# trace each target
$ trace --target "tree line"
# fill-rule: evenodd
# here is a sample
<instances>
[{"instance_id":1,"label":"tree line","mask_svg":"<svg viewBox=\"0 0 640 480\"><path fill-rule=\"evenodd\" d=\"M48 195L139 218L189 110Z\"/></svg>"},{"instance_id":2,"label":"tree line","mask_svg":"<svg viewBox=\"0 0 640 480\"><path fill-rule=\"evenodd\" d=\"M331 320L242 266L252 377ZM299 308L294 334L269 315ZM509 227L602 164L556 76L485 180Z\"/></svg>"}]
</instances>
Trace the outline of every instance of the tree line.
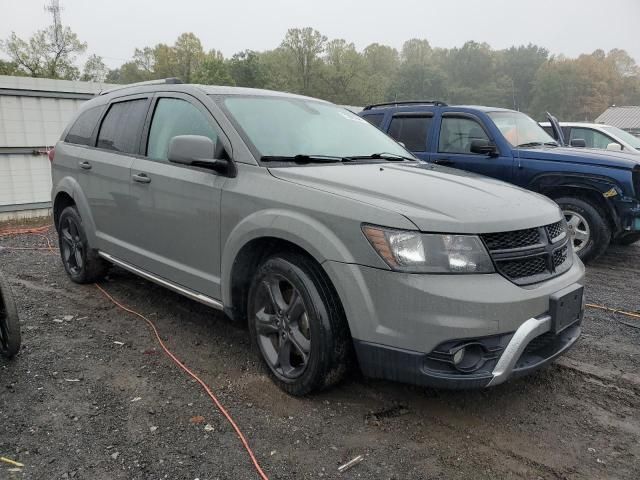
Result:
<instances>
[{"instance_id":1,"label":"tree line","mask_svg":"<svg viewBox=\"0 0 640 480\"><path fill-rule=\"evenodd\" d=\"M435 48L425 39L408 39L400 50L374 42L360 51L353 44L343 39L329 39L313 28L289 29L278 48L263 51L245 50L226 58L217 49L205 50L199 38L193 33L182 33L172 45L162 43L135 49L132 58L117 68L108 70L100 56L90 55L81 72L75 64L76 57L88 48L68 27L56 32L52 26L37 33L29 40L22 40L14 34L0 44L10 61L0 61L0 74L27 75L41 77L103 81L122 84L176 76L185 82L273 89L319 97L339 104L358 105L390 101L437 99L452 104L478 104L518 109L541 121L548 110L564 121L591 121L611 105L640 105L640 69L626 51L617 48L607 52L599 50L573 58L553 55L545 48L531 44L494 51L488 44L470 41L458 48Z\"/></svg>"}]
</instances>

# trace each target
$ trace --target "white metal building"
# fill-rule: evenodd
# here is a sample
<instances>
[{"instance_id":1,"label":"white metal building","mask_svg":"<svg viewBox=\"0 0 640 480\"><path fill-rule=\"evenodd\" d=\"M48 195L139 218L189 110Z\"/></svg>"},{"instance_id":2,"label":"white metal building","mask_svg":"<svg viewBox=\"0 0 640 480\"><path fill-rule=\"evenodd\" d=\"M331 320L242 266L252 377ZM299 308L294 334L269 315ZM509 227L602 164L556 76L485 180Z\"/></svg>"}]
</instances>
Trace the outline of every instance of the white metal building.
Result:
<instances>
[{"instance_id":1,"label":"white metal building","mask_svg":"<svg viewBox=\"0 0 640 480\"><path fill-rule=\"evenodd\" d=\"M0 76L0 220L19 217L28 217L46 215L51 205L50 193L51 189L50 165L46 153L47 149L55 144L68 122L82 103L110 85L97 83L8 76Z\"/></svg>"}]
</instances>

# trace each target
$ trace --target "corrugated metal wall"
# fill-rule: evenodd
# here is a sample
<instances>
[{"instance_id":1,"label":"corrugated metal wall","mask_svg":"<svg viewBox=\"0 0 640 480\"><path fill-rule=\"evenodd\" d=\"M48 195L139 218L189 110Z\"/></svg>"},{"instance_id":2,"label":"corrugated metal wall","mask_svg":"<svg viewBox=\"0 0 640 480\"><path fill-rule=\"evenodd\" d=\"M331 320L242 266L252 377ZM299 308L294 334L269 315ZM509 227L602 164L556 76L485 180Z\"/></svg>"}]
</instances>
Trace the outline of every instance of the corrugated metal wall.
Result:
<instances>
[{"instance_id":1,"label":"corrugated metal wall","mask_svg":"<svg viewBox=\"0 0 640 480\"><path fill-rule=\"evenodd\" d=\"M7 147L37 147L54 145L67 124L84 100L34 97L0 96L0 146Z\"/></svg>"},{"instance_id":2,"label":"corrugated metal wall","mask_svg":"<svg viewBox=\"0 0 640 480\"><path fill-rule=\"evenodd\" d=\"M0 215L4 212L15 212L46 208L50 205L51 177L49 161L45 155L34 152L45 152L47 147L55 145L64 129L82 103L101 90L111 85L92 83L22 77L0 76Z\"/></svg>"},{"instance_id":3,"label":"corrugated metal wall","mask_svg":"<svg viewBox=\"0 0 640 480\"><path fill-rule=\"evenodd\" d=\"M51 181L51 174L50 165L47 157L42 155L32 155L0 154L0 206L5 206L4 211L20 211L26 208L47 208L50 201Z\"/></svg>"}]
</instances>

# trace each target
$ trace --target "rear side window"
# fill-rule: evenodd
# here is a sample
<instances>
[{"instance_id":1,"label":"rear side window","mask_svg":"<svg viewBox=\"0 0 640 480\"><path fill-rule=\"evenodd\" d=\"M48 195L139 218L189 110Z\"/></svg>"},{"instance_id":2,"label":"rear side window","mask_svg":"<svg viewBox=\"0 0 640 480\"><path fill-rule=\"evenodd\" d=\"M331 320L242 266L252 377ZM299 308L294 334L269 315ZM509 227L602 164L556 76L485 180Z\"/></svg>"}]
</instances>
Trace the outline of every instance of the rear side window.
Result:
<instances>
[{"instance_id":1,"label":"rear side window","mask_svg":"<svg viewBox=\"0 0 640 480\"><path fill-rule=\"evenodd\" d=\"M432 121L432 116L403 116L399 117L393 117L388 132L391 137L404 144L409 151L421 152L427 151L427 137Z\"/></svg>"},{"instance_id":2,"label":"rear side window","mask_svg":"<svg viewBox=\"0 0 640 480\"><path fill-rule=\"evenodd\" d=\"M181 135L196 135L205 136L216 142L217 134L204 114L193 105L185 100L170 98L160 98L155 109L149 134L147 156L152 159L161 160L167 160L169 143L173 137Z\"/></svg>"},{"instance_id":3,"label":"rear side window","mask_svg":"<svg viewBox=\"0 0 640 480\"><path fill-rule=\"evenodd\" d=\"M97 147L124 153L137 153L141 130L146 115L147 107L147 99L137 99L135 100L125 101L112 104L102 123L98 137Z\"/></svg>"},{"instance_id":4,"label":"rear side window","mask_svg":"<svg viewBox=\"0 0 640 480\"><path fill-rule=\"evenodd\" d=\"M581 139L585 140L586 148L606 149L609 143L618 143L606 135L593 129L587 128L572 127L570 135L570 141L577 139Z\"/></svg>"},{"instance_id":5,"label":"rear side window","mask_svg":"<svg viewBox=\"0 0 640 480\"><path fill-rule=\"evenodd\" d=\"M363 118L368 122L378 128L380 128L383 120L384 119L384 115L385 114L381 113L380 114L376 114L362 115L362 119Z\"/></svg>"},{"instance_id":6,"label":"rear side window","mask_svg":"<svg viewBox=\"0 0 640 480\"><path fill-rule=\"evenodd\" d=\"M103 109L103 106L98 106L89 109L80 114L76 121L70 129L65 139L66 142L79 145L89 145L91 141L92 135Z\"/></svg>"}]
</instances>

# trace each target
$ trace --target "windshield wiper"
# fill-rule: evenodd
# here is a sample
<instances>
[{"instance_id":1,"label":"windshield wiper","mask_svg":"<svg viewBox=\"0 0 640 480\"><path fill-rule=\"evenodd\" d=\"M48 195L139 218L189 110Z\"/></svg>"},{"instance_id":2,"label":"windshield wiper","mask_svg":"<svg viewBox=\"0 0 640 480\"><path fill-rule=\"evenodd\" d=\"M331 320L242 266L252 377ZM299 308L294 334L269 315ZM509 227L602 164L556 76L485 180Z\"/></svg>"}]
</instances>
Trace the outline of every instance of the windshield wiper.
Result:
<instances>
[{"instance_id":1,"label":"windshield wiper","mask_svg":"<svg viewBox=\"0 0 640 480\"><path fill-rule=\"evenodd\" d=\"M379 153L374 153L369 155L365 155L353 156L344 157L345 160L352 161L363 160L376 159L374 160L380 159L388 161L416 161L416 159L410 157L397 154L390 153L384 152Z\"/></svg>"},{"instance_id":2,"label":"windshield wiper","mask_svg":"<svg viewBox=\"0 0 640 480\"><path fill-rule=\"evenodd\" d=\"M558 147L559 145L559 143L555 141L550 141L552 142L545 142L544 145L547 146L551 146Z\"/></svg>"},{"instance_id":3,"label":"windshield wiper","mask_svg":"<svg viewBox=\"0 0 640 480\"><path fill-rule=\"evenodd\" d=\"M543 146L543 143L541 142L526 142L528 143L524 143L517 145L517 148L525 148L530 147Z\"/></svg>"},{"instance_id":4,"label":"windshield wiper","mask_svg":"<svg viewBox=\"0 0 640 480\"><path fill-rule=\"evenodd\" d=\"M337 156L315 155L311 155L300 154L292 156L263 156L259 159L263 162L292 162L304 164L305 163L332 163L341 162L345 160L341 157Z\"/></svg>"}]
</instances>

